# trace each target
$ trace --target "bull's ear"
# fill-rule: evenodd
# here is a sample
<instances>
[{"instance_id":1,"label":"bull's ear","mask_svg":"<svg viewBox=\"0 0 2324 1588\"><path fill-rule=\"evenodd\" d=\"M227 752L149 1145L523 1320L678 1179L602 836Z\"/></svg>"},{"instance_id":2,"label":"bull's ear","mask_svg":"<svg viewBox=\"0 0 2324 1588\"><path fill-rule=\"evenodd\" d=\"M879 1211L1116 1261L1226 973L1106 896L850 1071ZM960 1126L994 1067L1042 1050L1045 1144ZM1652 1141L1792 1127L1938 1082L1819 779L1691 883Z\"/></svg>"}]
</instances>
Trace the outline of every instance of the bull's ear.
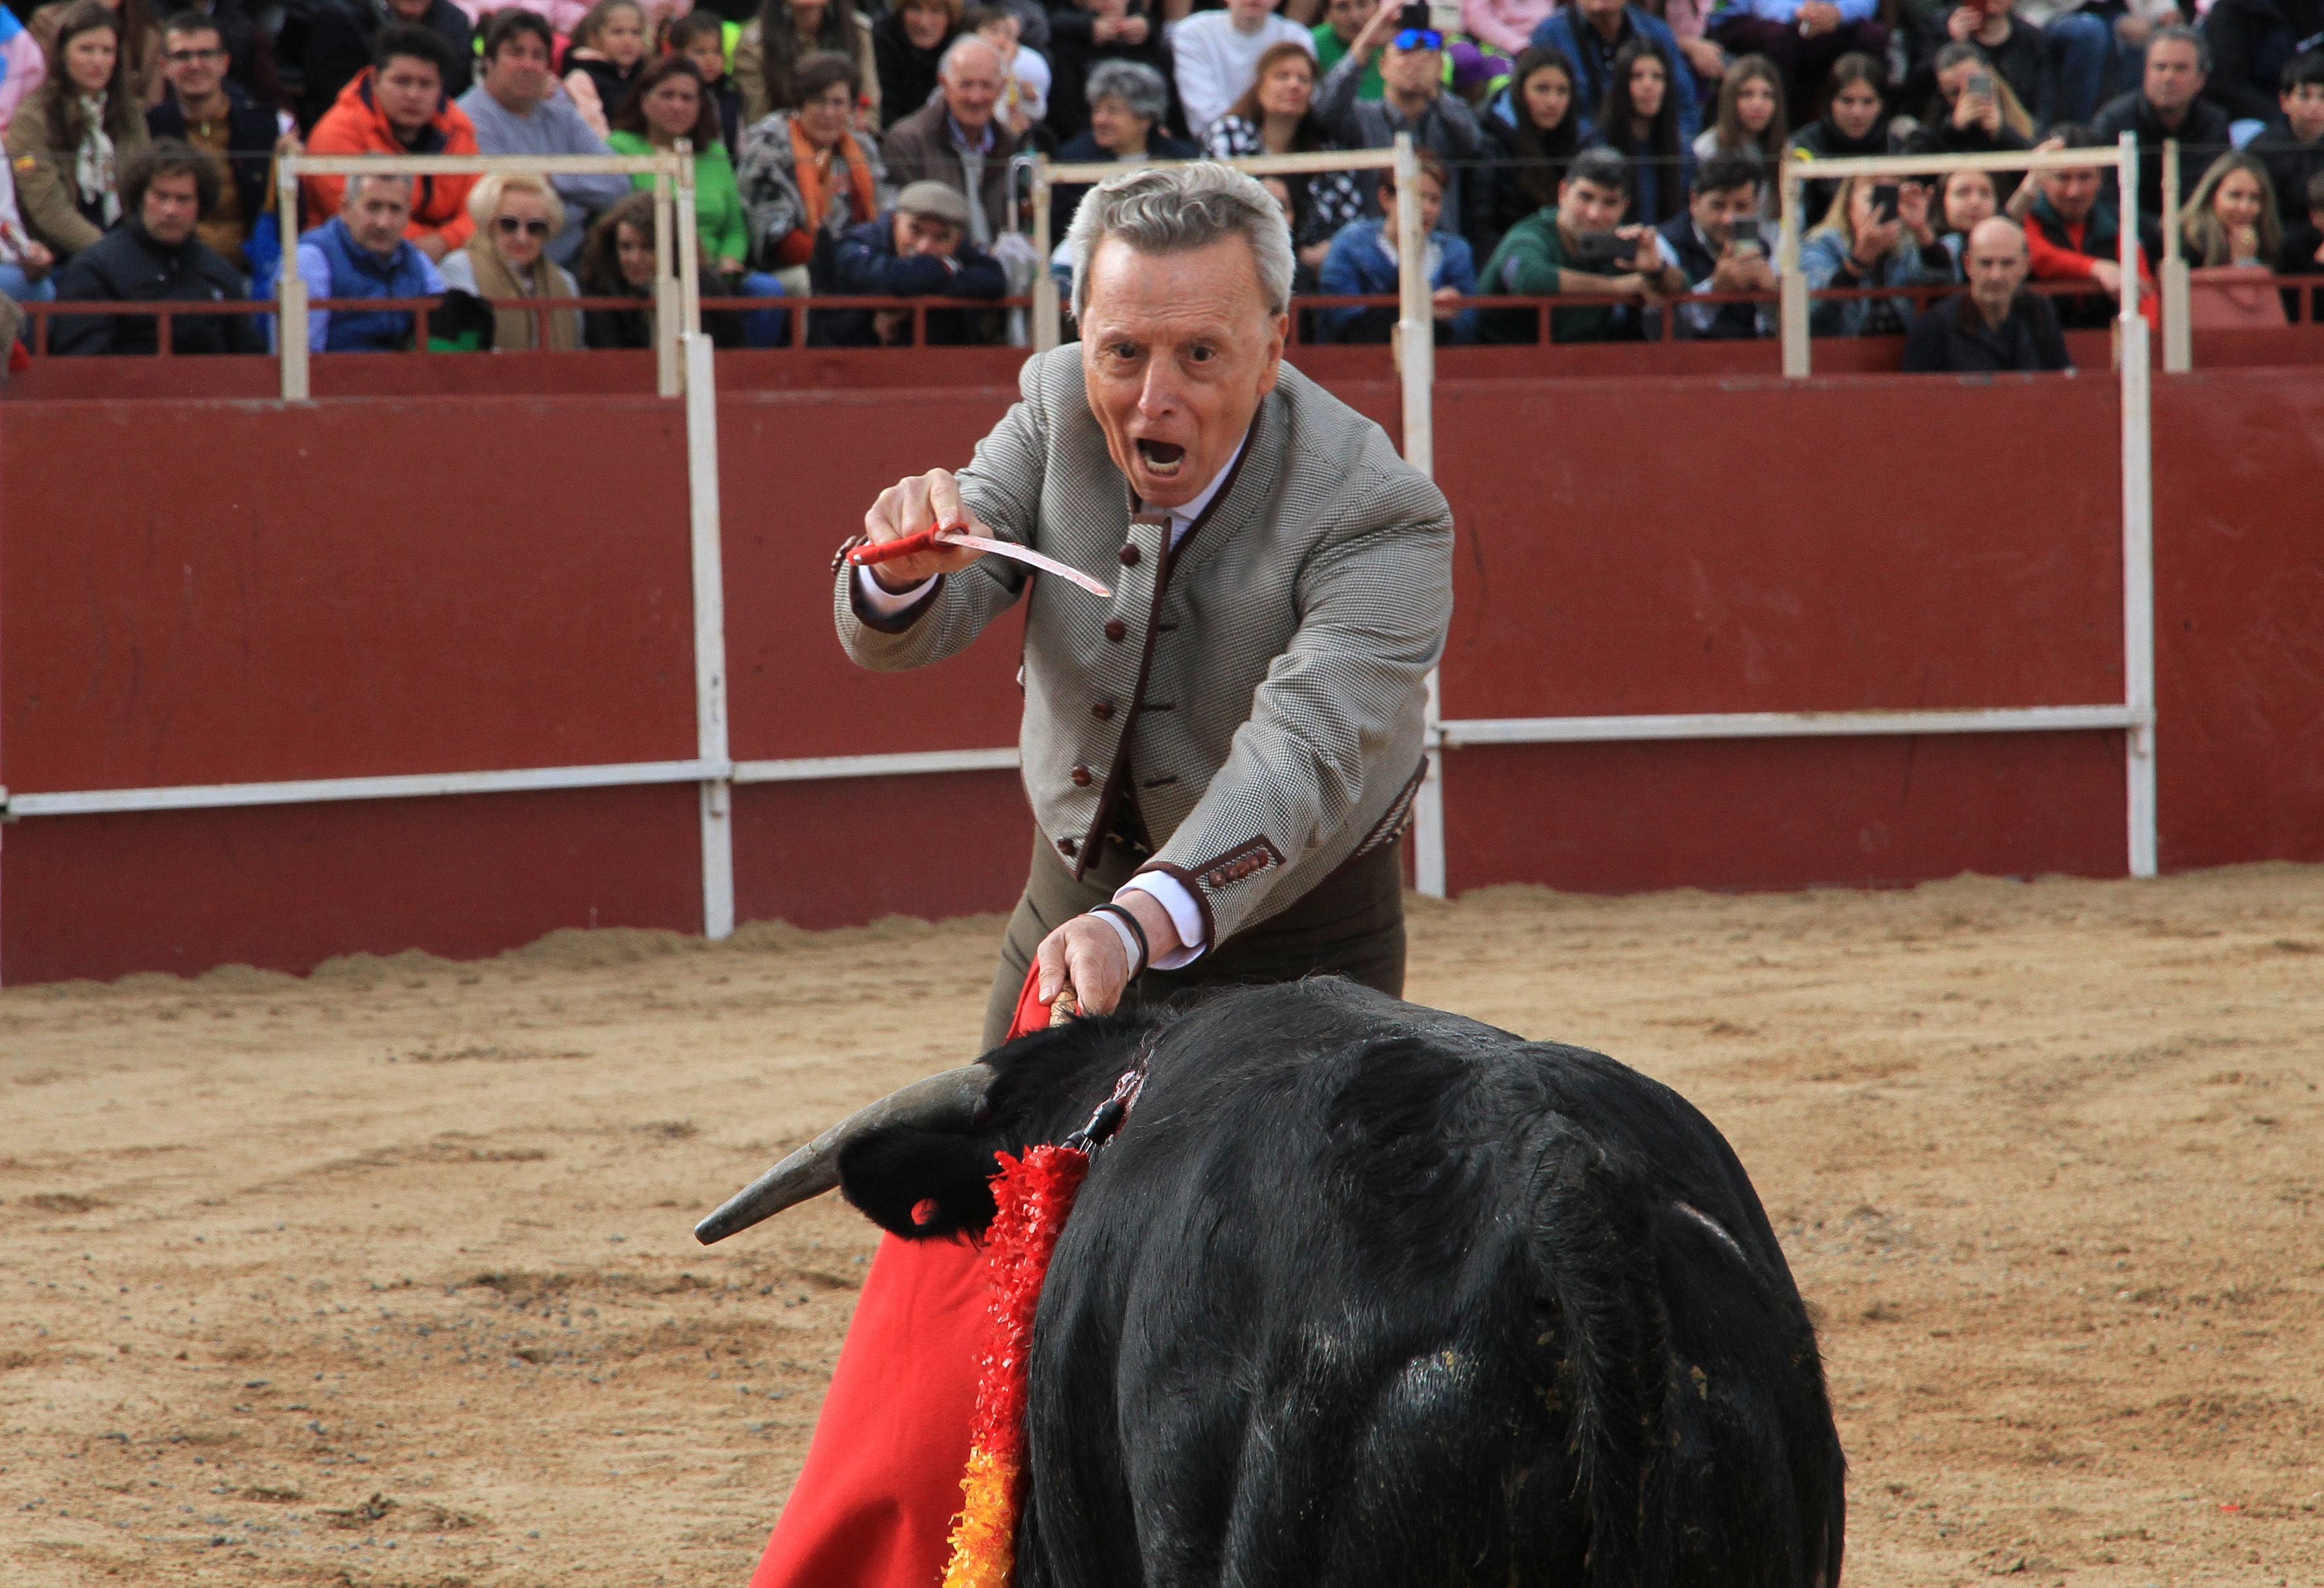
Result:
<instances>
[{"instance_id":1,"label":"bull's ear","mask_svg":"<svg viewBox=\"0 0 2324 1588\"><path fill-rule=\"evenodd\" d=\"M962 1133L898 1124L869 1132L846 1145L838 1156L841 1189L845 1199L888 1232L907 1240L927 1239L963 1233L982 1233L997 1212L990 1183L998 1168L994 1155L1001 1143L988 1132Z\"/></svg>"}]
</instances>

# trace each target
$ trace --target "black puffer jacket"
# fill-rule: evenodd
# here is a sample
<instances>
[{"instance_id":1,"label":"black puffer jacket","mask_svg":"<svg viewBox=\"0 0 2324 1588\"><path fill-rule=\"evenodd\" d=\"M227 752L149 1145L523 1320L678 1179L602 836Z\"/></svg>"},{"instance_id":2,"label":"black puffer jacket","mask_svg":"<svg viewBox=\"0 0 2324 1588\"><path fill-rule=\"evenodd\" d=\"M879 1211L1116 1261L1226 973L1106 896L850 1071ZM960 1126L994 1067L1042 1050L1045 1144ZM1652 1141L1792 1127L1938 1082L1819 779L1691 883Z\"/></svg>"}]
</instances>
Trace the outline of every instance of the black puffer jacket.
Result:
<instances>
[{"instance_id":1,"label":"black puffer jacket","mask_svg":"<svg viewBox=\"0 0 2324 1588\"><path fill-rule=\"evenodd\" d=\"M59 301L209 302L240 300L244 294L242 278L222 257L195 238L173 247L154 240L136 220L115 226L97 243L77 253L57 274ZM58 316L51 326L50 352L58 355L152 355L158 351L157 320L141 316ZM175 355L264 354L267 348L255 316L202 314L173 318L171 349Z\"/></svg>"}]
</instances>

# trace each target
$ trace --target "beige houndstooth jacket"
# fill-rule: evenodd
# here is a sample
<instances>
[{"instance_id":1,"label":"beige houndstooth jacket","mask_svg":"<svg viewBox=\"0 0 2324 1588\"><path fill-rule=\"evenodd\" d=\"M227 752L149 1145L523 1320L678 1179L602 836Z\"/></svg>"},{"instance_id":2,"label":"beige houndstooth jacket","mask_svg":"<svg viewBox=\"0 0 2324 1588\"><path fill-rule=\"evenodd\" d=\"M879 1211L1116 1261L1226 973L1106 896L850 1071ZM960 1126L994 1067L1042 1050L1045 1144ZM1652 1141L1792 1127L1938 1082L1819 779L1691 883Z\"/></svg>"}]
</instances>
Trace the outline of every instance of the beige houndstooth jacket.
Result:
<instances>
[{"instance_id":1,"label":"beige houndstooth jacket","mask_svg":"<svg viewBox=\"0 0 2324 1588\"><path fill-rule=\"evenodd\" d=\"M1353 855L1393 838L1404 824L1423 764L1425 678L1442 654L1451 608L1452 513L1434 484L1399 457L1380 429L1285 364L1227 485L1170 555L1167 513L1136 513L1085 397L1079 348L1069 346L1027 360L1019 401L958 475L964 503L991 530L1092 573L1114 588L1110 601L991 556L941 583L910 610L882 620L858 609L844 569L835 593L837 630L847 654L865 668L899 671L959 652L1031 585L1023 660L1022 776L1039 829L1077 874L1090 863L1128 793L1156 847L1148 866L1174 874L1197 899L1211 946L1288 906Z\"/></svg>"}]
</instances>

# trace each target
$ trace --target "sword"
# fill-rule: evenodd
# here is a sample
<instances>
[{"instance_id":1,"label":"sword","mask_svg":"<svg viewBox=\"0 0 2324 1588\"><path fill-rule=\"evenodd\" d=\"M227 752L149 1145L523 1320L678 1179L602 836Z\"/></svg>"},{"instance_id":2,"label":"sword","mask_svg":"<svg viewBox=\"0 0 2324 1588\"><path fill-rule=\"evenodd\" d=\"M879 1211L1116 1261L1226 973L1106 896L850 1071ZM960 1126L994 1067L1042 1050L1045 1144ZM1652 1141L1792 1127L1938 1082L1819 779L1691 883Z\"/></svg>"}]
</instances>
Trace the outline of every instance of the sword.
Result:
<instances>
[{"instance_id":1,"label":"sword","mask_svg":"<svg viewBox=\"0 0 2324 1588\"><path fill-rule=\"evenodd\" d=\"M848 565L862 568L927 551L936 545L958 546L1008 558L1065 578L1100 598L1110 598L1112 593L1108 586L1086 573L1016 542L974 534L960 527L931 528L891 540L864 542L845 553Z\"/></svg>"}]
</instances>

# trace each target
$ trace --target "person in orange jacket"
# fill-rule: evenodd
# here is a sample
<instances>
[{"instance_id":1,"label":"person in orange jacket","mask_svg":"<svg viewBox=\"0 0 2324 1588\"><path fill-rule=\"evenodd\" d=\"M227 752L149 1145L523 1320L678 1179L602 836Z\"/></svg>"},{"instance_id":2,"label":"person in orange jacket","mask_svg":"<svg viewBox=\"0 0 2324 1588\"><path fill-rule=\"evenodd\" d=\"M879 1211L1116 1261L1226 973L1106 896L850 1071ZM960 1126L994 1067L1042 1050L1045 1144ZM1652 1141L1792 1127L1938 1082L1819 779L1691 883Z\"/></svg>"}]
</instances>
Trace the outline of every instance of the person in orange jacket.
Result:
<instances>
[{"instance_id":1,"label":"person in orange jacket","mask_svg":"<svg viewBox=\"0 0 2324 1588\"><path fill-rule=\"evenodd\" d=\"M377 45L377 63L349 82L310 133L307 151L315 154L407 153L419 154L475 154L479 146L473 124L444 91L447 69L446 47L438 35L423 28L396 24L383 31ZM466 204L476 176L419 177L407 238L436 262L464 245L475 228ZM300 180L309 225L319 225L337 214L343 200L345 179L312 175Z\"/></svg>"}]
</instances>

